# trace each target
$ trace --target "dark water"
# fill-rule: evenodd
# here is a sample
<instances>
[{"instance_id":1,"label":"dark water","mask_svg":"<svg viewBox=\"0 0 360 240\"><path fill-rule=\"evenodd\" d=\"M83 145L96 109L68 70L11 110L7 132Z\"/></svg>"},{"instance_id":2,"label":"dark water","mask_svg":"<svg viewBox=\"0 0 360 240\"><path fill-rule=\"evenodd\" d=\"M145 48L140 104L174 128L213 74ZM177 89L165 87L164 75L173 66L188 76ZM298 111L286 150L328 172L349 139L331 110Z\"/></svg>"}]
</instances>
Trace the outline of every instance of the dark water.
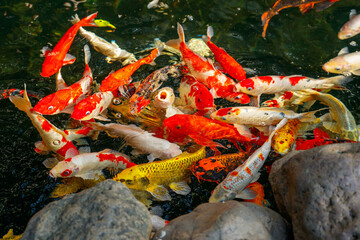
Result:
<instances>
[{"instance_id":1,"label":"dark water","mask_svg":"<svg viewBox=\"0 0 360 240\"><path fill-rule=\"evenodd\" d=\"M71 25L68 20L76 13L83 17L98 10L98 18L107 20L117 27L116 32L108 33L101 29L90 29L108 40L116 40L119 46L140 56L139 52L153 43L154 38L160 38L163 42L177 37L176 22L182 23L187 40L205 34L208 25L213 26L215 33L213 40L217 45L223 47L242 65L256 70L258 75L283 75L300 74L315 78L328 76L321 68L322 64L336 55L339 50L351 41L360 41L360 36L341 41L337 39L337 33L341 26L347 21L350 10L355 8L360 12L360 4L358 0L341 0L325 11L320 12L312 11L303 16L296 8L283 10L270 21L266 40L261 37L262 29L260 17L275 1L271 0L192 0L164 1L170 7L160 12L146 8L148 1L131 1L127 0L105 1L90 0L84 3L55 0L37 0L29 1L1 0L0 5L0 34L1 38L0 59L0 89L13 88L23 89L24 82L29 89L45 94L53 92L55 87L54 78L41 78L40 73L43 60L40 56L40 49L50 43L54 45ZM16 234L22 233L31 216L51 201L49 195L57 182L49 177L42 162L46 157L38 155L34 152L34 142L39 141L40 136L26 115L14 107L10 100L0 100L0 236L4 235L10 228L14 228ZM81 78L84 67L81 49L86 41L77 36L70 50L71 54L77 56L77 60L73 65L63 68L63 76L69 85ZM358 121L359 84L357 79L347 85L350 92L332 92L335 96L345 103ZM90 66L96 79L100 81L111 71L121 67L120 63L107 64L99 53L93 51ZM97 151L116 144L113 140L103 140L94 144L92 150ZM133 76L136 82L155 69L147 66ZM188 202L180 200L178 206L184 212L191 210ZM49 119L60 128L63 116L56 116ZM168 58L160 57L157 61L159 67L167 64ZM351 51L359 50L359 47L350 47ZM74 2L78 3L76 11Z\"/></svg>"}]
</instances>

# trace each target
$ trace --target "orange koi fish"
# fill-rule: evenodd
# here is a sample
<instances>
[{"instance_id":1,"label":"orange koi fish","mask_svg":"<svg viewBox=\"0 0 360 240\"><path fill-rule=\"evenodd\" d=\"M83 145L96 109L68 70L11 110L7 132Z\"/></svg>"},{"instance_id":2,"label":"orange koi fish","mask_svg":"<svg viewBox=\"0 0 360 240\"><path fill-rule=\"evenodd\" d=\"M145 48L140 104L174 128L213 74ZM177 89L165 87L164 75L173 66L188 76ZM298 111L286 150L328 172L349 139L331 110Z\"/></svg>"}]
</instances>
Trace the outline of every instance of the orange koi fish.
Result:
<instances>
[{"instance_id":1,"label":"orange koi fish","mask_svg":"<svg viewBox=\"0 0 360 240\"><path fill-rule=\"evenodd\" d=\"M246 77L246 73L245 71L239 63L232 57L222 48L217 47L210 39L214 34L213 28L210 25L207 30L207 36L202 36L203 41L205 42L214 54L215 60L220 64L223 69L223 71L230 75L232 77L239 81L244 80Z\"/></svg>"},{"instance_id":2,"label":"orange koi fish","mask_svg":"<svg viewBox=\"0 0 360 240\"><path fill-rule=\"evenodd\" d=\"M257 194L255 198L253 199L244 199L245 202L252 202L261 206L268 206L269 204L267 200L263 198L265 197L264 191L263 186L263 185L257 182L252 182L254 183L250 183L246 188L248 188L252 190Z\"/></svg>"},{"instance_id":3,"label":"orange koi fish","mask_svg":"<svg viewBox=\"0 0 360 240\"><path fill-rule=\"evenodd\" d=\"M25 91L26 90L24 90L13 88L9 89L0 90L0 100L2 99L6 99L10 97L11 96L19 95L23 95ZM27 91L28 96L38 98L36 99L40 99L41 98L38 93L31 91Z\"/></svg>"},{"instance_id":4,"label":"orange koi fish","mask_svg":"<svg viewBox=\"0 0 360 240\"><path fill-rule=\"evenodd\" d=\"M58 154L62 157L66 158L74 156L79 154L78 150L68 137L68 135L63 131L57 128L53 125L47 120L39 114L33 111L30 101L27 94L25 89L24 97L16 96L10 96L10 101L13 102L16 107L20 110L25 112L28 116L32 122L34 126L38 131L43 141L42 148L44 151L48 150Z\"/></svg>"},{"instance_id":5,"label":"orange koi fish","mask_svg":"<svg viewBox=\"0 0 360 240\"><path fill-rule=\"evenodd\" d=\"M208 87L214 96L215 97L219 97L227 99L228 101L242 104L246 104L250 102L250 98L245 94L236 90L235 83L232 79L223 74L218 70L214 67L210 60L208 60L189 49L185 42L185 37L184 32L182 27L178 22L178 28L177 28L180 41L181 42L177 41L176 43L182 55L182 58L189 70L190 74L196 78L196 80ZM170 41L166 43L170 45L175 45L174 41Z\"/></svg>"},{"instance_id":6,"label":"orange koi fish","mask_svg":"<svg viewBox=\"0 0 360 240\"><path fill-rule=\"evenodd\" d=\"M160 87L164 81L168 80L168 74L169 74L175 77L181 75L179 69L175 66L167 66L153 72L149 76L144 79L136 90L135 93L131 96L129 104L130 110L130 114L134 115L138 113L146 107L150 102L150 95Z\"/></svg>"},{"instance_id":7,"label":"orange koi fish","mask_svg":"<svg viewBox=\"0 0 360 240\"><path fill-rule=\"evenodd\" d=\"M61 112L72 113L72 108L80 98L87 94L91 91L91 85L93 81L92 73L88 63L90 59L90 50L87 44L84 46L85 60L85 70L82 77L79 81L75 83L70 86L63 88L45 97L38 102L34 107L34 111L41 114L46 115L52 115L57 114Z\"/></svg>"},{"instance_id":8,"label":"orange koi fish","mask_svg":"<svg viewBox=\"0 0 360 240\"><path fill-rule=\"evenodd\" d=\"M319 4L317 6L317 11L320 11L325 9L331 6L334 2L338 1L340 0L277 0L273 6L267 11L263 14L261 18L263 27L263 30L262 37L265 38L266 32L270 19L274 16L278 14L281 10L292 7L299 7L300 10L302 14L304 14L311 10L314 6L315 4Z\"/></svg>"},{"instance_id":9,"label":"orange koi fish","mask_svg":"<svg viewBox=\"0 0 360 240\"><path fill-rule=\"evenodd\" d=\"M144 64L149 64L153 63L154 59L161 54L161 49L159 48L155 48L157 49L152 50L150 54L148 56L138 60L134 63L128 65L120 69L115 72L110 74L103 80L99 89L99 90L103 92L116 90L117 88L121 86L129 83L132 81L131 76L138 68Z\"/></svg>"},{"instance_id":10,"label":"orange koi fish","mask_svg":"<svg viewBox=\"0 0 360 240\"><path fill-rule=\"evenodd\" d=\"M257 196L253 191L245 189L250 183L256 179L256 176L263 165L271 150L271 143L272 139L276 132L286 124L287 120L285 117L276 127L264 144L259 148L242 164L234 170L228 174L226 178L216 187L211 196L209 200L210 203L221 202L233 199L236 197L241 198L253 198Z\"/></svg>"},{"instance_id":11,"label":"orange koi fish","mask_svg":"<svg viewBox=\"0 0 360 240\"><path fill-rule=\"evenodd\" d=\"M53 75L60 70L62 66L68 64L72 64L75 60L75 58L69 59L65 59L68 51L80 27L87 26L93 26L98 27L93 21L97 16L97 12L82 19L77 23L72 26L63 36L56 45L53 50L47 49L43 49L45 60L42 66L41 76L45 77L49 77Z\"/></svg>"},{"instance_id":12,"label":"orange koi fish","mask_svg":"<svg viewBox=\"0 0 360 240\"><path fill-rule=\"evenodd\" d=\"M189 139L195 141L197 144L210 147L212 149L217 152L219 152L216 147L224 147L224 146L211 140L215 139L227 139L231 141L238 149L239 147L237 143L238 142L250 141L251 139L240 134L235 127L229 124L216 120L210 119L205 117L192 115L182 114L178 114L164 120L163 124L168 141L180 142L178 143L185 142Z\"/></svg>"},{"instance_id":13,"label":"orange koi fish","mask_svg":"<svg viewBox=\"0 0 360 240\"><path fill-rule=\"evenodd\" d=\"M114 99L114 95L111 91L107 91L105 92L98 92L82 100L78 103L75 106L73 111L71 115L71 118L78 120L82 120L83 121L93 119L93 118L105 121L109 120L104 116L99 115L104 112L112 102L113 97Z\"/></svg>"}]
</instances>

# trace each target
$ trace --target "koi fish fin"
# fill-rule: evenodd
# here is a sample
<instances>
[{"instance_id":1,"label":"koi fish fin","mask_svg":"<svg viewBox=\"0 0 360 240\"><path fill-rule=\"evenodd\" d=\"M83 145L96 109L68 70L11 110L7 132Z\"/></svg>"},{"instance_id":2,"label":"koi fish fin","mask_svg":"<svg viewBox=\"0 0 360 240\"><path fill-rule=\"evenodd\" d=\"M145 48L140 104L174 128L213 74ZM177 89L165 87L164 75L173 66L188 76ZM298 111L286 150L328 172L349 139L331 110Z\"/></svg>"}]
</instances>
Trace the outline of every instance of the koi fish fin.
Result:
<instances>
[{"instance_id":1,"label":"koi fish fin","mask_svg":"<svg viewBox=\"0 0 360 240\"><path fill-rule=\"evenodd\" d=\"M24 113L29 113L31 108L32 108L31 103L28 97L28 95L26 89L26 84L24 87L24 92L23 97L17 96L10 96L9 98L12 103L20 110L26 112Z\"/></svg>"},{"instance_id":2,"label":"koi fish fin","mask_svg":"<svg viewBox=\"0 0 360 240\"><path fill-rule=\"evenodd\" d=\"M35 152L39 153L40 154L46 154L50 152L51 151L46 144L42 141L39 141L35 142Z\"/></svg>"},{"instance_id":3,"label":"koi fish fin","mask_svg":"<svg viewBox=\"0 0 360 240\"><path fill-rule=\"evenodd\" d=\"M252 199L256 198L257 194L256 191L253 190L249 188L246 188L240 192L237 194L236 194L235 198L244 199Z\"/></svg>"},{"instance_id":4,"label":"koi fish fin","mask_svg":"<svg viewBox=\"0 0 360 240\"><path fill-rule=\"evenodd\" d=\"M251 139L253 136L249 129L246 125L238 124L235 123L234 126L237 130L239 134L249 139Z\"/></svg>"},{"instance_id":5,"label":"koi fish fin","mask_svg":"<svg viewBox=\"0 0 360 240\"><path fill-rule=\"evenodd\" d=\"M323 79L328 83L324 84L325 88L330 88L337 89L344 88L340 85L343 85L353 80L354 79L349 76L348 76L338 75L340 76L336 76L324 79Z\"/></svg>"},{"instance_id":6,"label":"koi fish fin","mask_svg":"<svg viewBox=\"0 0 360 240\"><path fill-rule=\"evenodd\" d=\"M184 181L179 181L181 182L176 182L176 183L174 182L170 183L169 186L175 193L182 195L186 195L190 193L191 189L188 184Z\"/></svg>"},{"instance_id":7,"label":"koi fish fin","mask_svg":"<svg viewBox=\"0 0 360 240\"><path fill-rule=\"evenodd\" d=\"M149 9L160 6L158 4L159 0L152 0L152 1L148 3L147 8Z\"/></svg>"},{"instance_id":8,"label":"koi fish fin","mask_svg":"<svg viewBox=\"0 0 360 240\"><path fill-rule=\"evenodd\" d=\"M164 186L154 184L150 184L146 189L150 194L158 200L163 201L171 201L171 197L168 191Z\"/></svg>"},{"instance_id":9,"label":"koi fish fin","mask_svg":"<svg viewBox=\"0 0 360 240\"><path fill-rule=\"evenodd\" d=\"M347 47L342 48L338 53L338 56L342 55L350 53L349 52L349 48Z\"/></svg>"},{"instance_id":10,"label":"koi fish fin","mask_svg":"<svg viewBox=\"0 0 360 240\"><path fill-rule=\"evenodd\" d=\"M352 70L351 72L353 75L360 76L360 69L355 69L357 70Z\"/></svg>"},{"instance_id":11,"label":"koi fish fin","mask_svg":"<svg viewBox=\"0 0 360 240\"><path fill-rule=\"evenodd\" d=\"M257 182L259 179L261 175L261 173L259 172L257 173L256 173L252 181L250 182L252 183Z\"/></svg>"},{"instance_id":12,"label":"koi fish fin","mask_svg":"<svg viewBox=\"0 0 360 240\"><path fill-rule=\"evenodd\" d=\"M111 121L109 118L99 115L98 115L93 118L101 121Z\"/></svg>"},{"instance_id":13,"label":"koi fish fin","mask_svg":"<svg viewBox=\"0 0 360 240\"><path fill-rule=\"evenodd\" d=\"M302 4L299 6L299 10L300 10L302 14L304 14L308 12L313 8L315 4L313 3L308 3L306 4Z\"/></svg>"},{"instance_id":14,"label":"koi fish fin","mask_svg":"<svg viewBox=\"0 0 360 240\"><path fill-rule=\"evenodd\" d=\"M85 26L89 26L98 27L98 25L93 21L96 17L98 13L99 12L96 12L82 19L77 23L75 24L78 24L83 27Z\"/></svg>"},{"instance_id":15,"label":"koi fish fin","mask_svg":"<svg viewBox=\"0 0 360 240\"><path fill-rule=\"evenodd\" d=\"M90 153L91 151L91 150L90 146L82 146L78 148L79 154Z\"/></svg>"},{"instance_id":16,"label":"koi fish fin","mask_svg":"<svg viewBox=\"0 0 360 240\"><path fill-rule=\"evenodd\" d=\"M245 74L254 75L257 73L256 70L249 68L243 68L243 70L247 73Z\"/></svg>"},{"instance_id":17,"label":"koi fish fin","mask_svg":"<svg viewBox=\"0 0 360 240\"><path fill-rule=\"evenodd\" d=\"M74 17L73 15L70 21L72 24L75 24L79 22L80 20L79 16L77 15L79 14L75 14Z\"/></svg>"},{"instance_id":18,"label":"koi fish fin","mask_svg":"<svg viewBox=\"0 0 360 240\"><path fill-rule=\"evenodd\" d=\"M76 59L76 57L68 53L67 53L63 61L63 66L65 65L69 65L74 63Z\"/></svg>"},{"instance_id":19,"label":"koi fish fin","mask_svg":"<svg viewBox=\"0 0 360 240\"><path fill-rule=\"evenodd\" d=\"M340 133L339 129L338 128L338 124L335 122L334 122L327 121L323 122L323 127L332 132L336 133Z\"/></svg>"},{"instance_id":20,"label":"koi fish fin","mask_svg":"<svg viewBox=\"0 0 360 240\"><path fill-rule=\"evenodd\" d=\"M173 49L179 50L180 44L180 40L178 39L171 39L173 40L168 40L165 44L170 47L175 48Z\"/></svg>"},{"instance_id":21,"label":"koi fish fin","mask_svg":"<svg viewBox=\"0 0 360 240\"><path fill-rule=\"evenodd\" d=\"M65 159L73 157L79 155L79 151L75 148L70 148L66 151L65 155Z\"/></svg>"},{"instance_id":22,"label":"koi fish fin","mask_svg":"<svg viewBox=\"0 0 360 240\"><path fill-rule=\"evenodd\" d=\"M208 43L210 41L214 34L213 28L210 26L208 26L207 31L207 36L203 35L202 38L202 40L206 43Z\"/></svg>"},{"instance_id":23,"label":"koi fish fin","mask_svg":"<svg viewBox=\"0 0 360 240\"><path fill-rule=\"evenodd\" d=\"M267 11L262 14L261 18L263 29L262 36L264 39L266 35L266 31L270 20L275 14L274 10L271 9Z\"/></svg>"},{"instance_id":24,"label":"koi fish fin","mask_svg":"<svg viewBox=\"0 0 360 240\"><path fill-rule=\"evenodd\" d=\"M316 9L317 12L324 10L328 8L333 4L335 3L333 2L325 1L327 2L318 3Z\"/></svg>"},{"instance_id":25,"label":"koi fish fin","mask_svg":"<svg viewBox=\"0 0 360 240\"><path fill-rule=\"evenodd\" d=\"M313 101L309 101L303 104L303 109L305 110L309 110L313 105L314 103L315 105L316 100L311 100Z\"/></svg>"},{"instance_id":26,"label":"koi fish fin","mask_svg":"<svg viewBox=\"0 0 360 240\"><path fill-rule=\"evenodd\" d=\"M182 111L175 107L171 106L167 108L166 111L165 117L168 118L174 115L179 114L185 114Z\"/></svg>"},{"instance_id":27,"label":"koi fish fin","mask_svg":"<svg viewBox=\"0 0 360 240\"><path fill-rule=\"evenodd\" d=\"M355 9L351 9L349 15L349 20L350 20L357 15L357 11Z\"/></svg>"},{"instance_id":28,"label":"koi fish fin","mask_svg":"<svg viewBox=\"0 0 360 240\"><path fill-rule=\"evenodd\" d=\"M299 114L302 116L298 118L302 122L311 122L315 121L316 118L315 113L316 113L323 110L327 110L329 108L324 108L320 109L308 112L303 113Z\"/></svg>"},{"instance_id":29,"label":"koi fish fin","mask_svg":"<svg viewBox=\"0 0 360 240\"><path fill-rule=\"evenodd\" d=\"M61 69L59 69L59 70L56 74L56 91L63 89L67 87L68 87L62 76L61 71Z\"/></svg>"},{"instance_id":30,"label":"koi fish fin","mask_svg":"<svg viewBox=\"0 0 360 240\"><path fill-rule=\"evenodd\" d=\"M73 104L69 104L71 105L66 106L64 109L59 112L64 113L66 113L71 115L72 114L74 110L74 106L76 105Z\"/></svg>"},{"instance_id":31,"label":"koi fish fin","mask_svg":"<svg viewBox=\"0 0 360 240\"><path fill-rule=\"evenodd\" d=\"M259 107L260 107L260 96L262 95L257 95L259 96L252 96L249 104L250 106Z\"/></svg>"},{"instance_id":32,"label":"koi fish fin","mask_svg":"<svg viewBox=\"0 0 360 240\"><path fill-rule=\"evenodd\" d=\"M330 139L329 135L324 131L318 128L316 128L313 130L314 138L317 139Z\"/></svg>"},{"instance_id":33,"label":"koi fish fin","mask_svg":"<svg viewBox=\"0 0 360 240\"><path fill-rule=\"evenodd\" d=\"M84 52L85 58L84 58L86 66L87 64L88 66L91 56L91 54L89 46L87 44L85 45L84 46Z\"/></svg>"},{"instance_id":34,"label":"koi fish fin","mask_svg":"<svg viewBox=\"0 0 360 240\"><path fill-rule=\"evenodd\" d=\"M50 53L52 49L47 46L45 46L41 49L41 53L43 53L39 56L43 57L47 57L49 53Z\"/></svg>"},{"instance_id":35,"label":"koi fish fin","mask_svg":"<svg viewBox=\"0 0 360 240\"><path fill-rule=\"evenodd\" d=\"M177 23L177 30L179 37L180 42L185 43L185 37L183 27L179 24L181 23Z\"/></svg>"},{"instance_id":36,"label":"koi fish fin","mask_svg":"<svg viewBox=\"0 0 360 240\"><path fill-rule=\"evenodd\" d=\"M226 148L226 147L219 143L213 141L207 138L201 136L195 135L190 134L189 137L190 137L198 144L203 146L207 146L211 148L212 149L216 149L216 147Z\"/></svg>"},{"instance_id":37,"label":"koi fish fin","mask_svg":"<svg viewBox=\"0 0 360 240\"><path fill-rule=\"evenodd\" d=\"M78 177L85 179L89 179L96 180L102 177L103 177L103 175L101 171L102 170L97 170L95 171L91 171L78 175L75 176Z\"/></svg>"},{"instance_id":38,"label":"koi fish fin","mask_svg":"<svg viewBox=\"0 0 360 240\"><path fill-rule=\"evenodd\" d=\"M46 159L42 162L45 167L49 169L51 169L56 166L59 161L55 158L48 158Z\"/></svg>"}]
</instances>

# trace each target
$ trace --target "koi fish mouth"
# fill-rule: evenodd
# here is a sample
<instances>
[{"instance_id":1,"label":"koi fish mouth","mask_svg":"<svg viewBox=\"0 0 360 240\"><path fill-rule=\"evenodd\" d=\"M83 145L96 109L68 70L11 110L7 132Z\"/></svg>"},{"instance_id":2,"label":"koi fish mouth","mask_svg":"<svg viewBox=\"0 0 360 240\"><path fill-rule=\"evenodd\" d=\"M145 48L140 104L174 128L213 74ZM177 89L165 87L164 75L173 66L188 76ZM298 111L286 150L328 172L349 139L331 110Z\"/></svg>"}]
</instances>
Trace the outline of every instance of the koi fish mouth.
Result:
<instances>
[{"instance_id":1,"label":"koi fish mouth","mask_svg":"<svg viewBox=\"0 0 360 240\"><path fill-rule=\"evenodd\" d=\"M50 177L56 179L56 177L52 174L51 170L49 173Z\"/></svg>"}]
</instances>

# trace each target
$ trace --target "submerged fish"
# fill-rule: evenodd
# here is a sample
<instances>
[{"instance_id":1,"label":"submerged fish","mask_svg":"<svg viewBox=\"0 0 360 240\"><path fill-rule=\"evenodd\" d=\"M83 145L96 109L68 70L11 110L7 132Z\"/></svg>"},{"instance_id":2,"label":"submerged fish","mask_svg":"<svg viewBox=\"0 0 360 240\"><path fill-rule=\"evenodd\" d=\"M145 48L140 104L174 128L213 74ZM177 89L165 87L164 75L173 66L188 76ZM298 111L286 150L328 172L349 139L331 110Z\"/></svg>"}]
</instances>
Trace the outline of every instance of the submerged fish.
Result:
<instances>
[{"instance_id":1,"label":"submerged fish","mask_svg":"<svg viewBox=\"0 0 360 240\"><path fill-rule=\"evenodd\" d=\"M86 153L75 156L64 160L57 163L57 165L50 170L50 176L55 177L69 178L70 177L80 177L84 179L95 179L102 175L102 170L106 168L111 168L124 169L137 165L131 161L131 159L127 155L120 153L110 149L106 149L99 152Z\"/></svg>"},{"instance_id":2,"label":"submerged fish","mask_svg":"<svg viewBox=\"0 0 360 240\"><path fill-rule=\"evenodd\" d=\"M342 40L350 38L360 33L360 14L357 14L355 9L350 12L350 20L343 25L340 30L338 34L338 38Z\"/></svg>"},{"instance_id":3,"label":"submerged fish","mask_svg":"<svg viewBox=\"0 0 360 240\"><path fill-rule=\"evenodd\" d=\"M274 16L278 14L281 10L292 7L299 7L300 10L303 14L308 12L309 11L313 8L315 4L319 4L317 6L317 10L323 10L331 6L334 2L338 1L340 0L277 0L275 3L268 11L264 12L261 18L263 27L263 31L262 35L265 39L266 32L270 19Z\"/></svg>"},{"instance_id":4,"label":"submerged fish","mask_svg":"<svg viewBox=\"0 0 360 240\"><path fill-rule=\"evenodd\" d=\"M191 190L185 180L189 178L191 174L189 167L195 162L204 158L206 154L205 147L202 147L194 153L185 152L178 156L170 159L137 165L125 170L118 174L113 179L116 181L121 182L131 189L142 190L150 192L156 200L165 201L170 201L171 197L168 191L168 187L178 194L187 195Z\"/></svg>"},{"instance_id":5,"label":"submerged fish","mask_svg":"<svg viewBox=\"0 0 360 240\"><path fill-rule=\"evenodd\" d=\"M289 119L287 123L282 128L277 131L277 133L273 138L271 144L274 151L282 155L287 154L292 148L295 143L299 133L299 129L301 128L301 121L297 119Z\"/></svg>"},{"instance_id":6,"label":"submerged fish","mask_svg":"<svg viewBox=\"0 0 360 240\"><path fill-rule=\"evenodd\" d=\"M210 203L221 202L233 199L236 197L243 198L252 197L253 198L257 195L249 190L244 190L255 178L258 173L260 169L263 165L271 150L271 143L272 139L276 132L286 124L287 120L285 117L283 120L281 120L264 144L259 148L242 164L234 170L228 174L226 178L216 187L211 196L209 200Z\"/></svg>"},{"instance_id":7,"label":"submerged fish","mask_svg":"<svg viewBox=\"0 0 360 240\"><path fill-rule=\"evenodd\" d=\"M356 52L349 53L348 48L346 47L342 49L341 50L338 56L331 59L322 66L322 67L324 71L339 74L349 75L352 74L356 75L360 75L360 52L356 51Z\"/></svg>"}]
</instances>

